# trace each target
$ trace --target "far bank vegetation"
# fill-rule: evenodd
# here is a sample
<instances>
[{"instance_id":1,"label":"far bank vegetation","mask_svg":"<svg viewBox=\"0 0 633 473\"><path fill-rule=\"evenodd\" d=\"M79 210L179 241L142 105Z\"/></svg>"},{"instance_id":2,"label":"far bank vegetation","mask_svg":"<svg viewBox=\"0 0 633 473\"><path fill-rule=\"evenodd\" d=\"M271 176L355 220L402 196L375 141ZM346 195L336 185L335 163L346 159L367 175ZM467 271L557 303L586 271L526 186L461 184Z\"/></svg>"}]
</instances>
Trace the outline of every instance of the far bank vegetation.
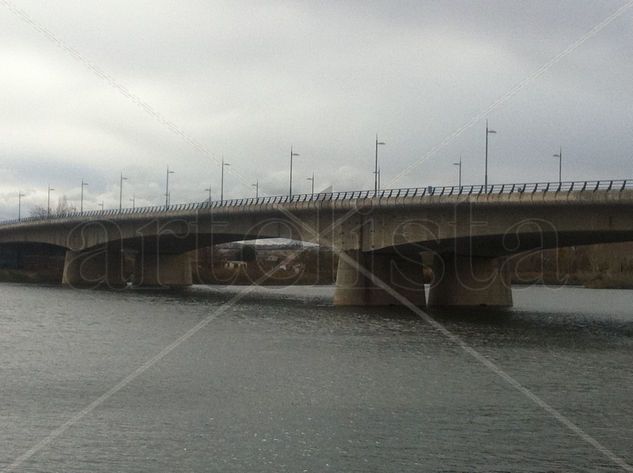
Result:
<instances>
[{"instance_id":1,"label":"far bank vegetation","mask_svg":"<svg viewBox=\"0 0 633 473\"><path fill-rule=\"evenodd\" d=\"M255 283L265 285L316 284L331 284L335 282L338 257L330 248L304 247L299 244L284 246L263 246L231 244L198 251L195 277L199 283L218 284L250 284ZM513 284L581 285L592 288L633 288L633 243L617 243L571 247L525 253L513 256L505 267L511 272ZM425 267L425 278L428 284L432 279L432 271Z\"/></svg>"}]
</instances>

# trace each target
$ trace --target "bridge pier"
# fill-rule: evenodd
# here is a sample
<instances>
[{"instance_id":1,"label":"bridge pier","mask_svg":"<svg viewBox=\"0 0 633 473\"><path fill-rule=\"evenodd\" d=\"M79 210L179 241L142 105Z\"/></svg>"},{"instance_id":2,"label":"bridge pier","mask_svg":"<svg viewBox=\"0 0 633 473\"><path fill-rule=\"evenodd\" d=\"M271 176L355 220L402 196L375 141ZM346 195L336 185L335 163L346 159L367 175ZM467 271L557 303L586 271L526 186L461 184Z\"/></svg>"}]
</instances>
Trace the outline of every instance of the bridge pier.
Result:
<instances>
[{"instance_id":1,"label":"bridge pier","mask_svg":"<svg viewBox=\"0 0 633 473\"><path fill-rule=\"evenodd\" d=\"M429 306L442 307L473 307L477 306L500 307L509 307L513 305L510 274L501 268L502 258L496 258L447 254L441 255L435 255L433 267L434 273L434 280L429 291Z\"/></svg>"},{"instance_id":2,"label":"bridge pier","mask_svg":"<svg viewBox=\"0 0 633 473\"><path fill-rule=\"evenodd\" d=\"M124 272L123 261L123 255L120 248L97 248L97 249L85 251L80 251L66 250L62 280L62 284L71 287L97 287L120 288L125 287L127 283Z\"/></svg>"},{"instance_id":3,"label":"bridge pier","mask_svg":"<svg viewBox=\"0 0 633 473\"><path fill-rule=\"evenodd\" d=\"M425 306L425 297L423 269L419 255L407 257L397 254L375 253L365 253L359 250L350 250L342 252L339 256L334 299L334 304L342 306L378 306L403 305L398 297L381 287L359 268L364 268L398 294L417 306Z\"/></svg>"},{"instance_id":4,"label":"bridge pier","mask_svg":"<svg viewBox=\"0 0 633 473\"><path fill-rule=\"evenodd\" d=\"M192 272L191 257L189 253L177 254L149 253L140 253L137 257L136 262L136 266L133 283L135 286L148 287L181 287L193 285Z\"/></svg>"}]
</instances>

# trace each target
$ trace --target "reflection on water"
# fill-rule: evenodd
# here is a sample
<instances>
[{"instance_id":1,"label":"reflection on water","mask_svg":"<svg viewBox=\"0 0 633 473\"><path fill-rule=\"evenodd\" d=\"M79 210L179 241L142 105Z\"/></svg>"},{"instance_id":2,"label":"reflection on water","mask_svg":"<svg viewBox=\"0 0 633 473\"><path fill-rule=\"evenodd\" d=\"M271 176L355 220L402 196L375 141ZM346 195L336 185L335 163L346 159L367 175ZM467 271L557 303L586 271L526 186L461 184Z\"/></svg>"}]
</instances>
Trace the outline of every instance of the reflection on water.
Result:
<instances>
[{"instance_id":1,"label":"reflection on water","mask_svg":"<svg viewBox=\"0 0 633 473\"><path fill-rule=\"evenodd\" d=\"M0 467L6 465L200 321L223 307L227 308L208 325L22 465L21 471L129 472L182 471L359 471L525 471L618 471L614 464L419 318L402 308L332 308L330 287L256 288L243 296L243 288L194 287L180 292L130 291L76 291L60 288L0 284L0 377ZM633 291L537 288L516 289L514 310L432 312L435 318L622 458L633 463L633 376Z\"/></svg>"}]
</instances>

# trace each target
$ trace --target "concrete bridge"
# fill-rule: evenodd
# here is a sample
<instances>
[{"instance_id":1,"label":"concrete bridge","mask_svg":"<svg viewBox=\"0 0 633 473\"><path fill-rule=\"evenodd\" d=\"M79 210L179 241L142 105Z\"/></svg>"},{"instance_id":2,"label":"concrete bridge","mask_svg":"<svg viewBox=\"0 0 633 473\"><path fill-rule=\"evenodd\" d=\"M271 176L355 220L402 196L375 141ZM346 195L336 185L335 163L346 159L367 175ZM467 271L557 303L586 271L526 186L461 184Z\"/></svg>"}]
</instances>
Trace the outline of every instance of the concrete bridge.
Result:
<instances>
[{"instance_id":1,"label":"concrete bridge","mask_svg":"<svg viewBox=\"0 0 633 473\"><path fill-rule=\"evenodd\" d=\"M423 281L423 265L432 265L434 276L428 299L429 306L509 306L513 304L509 276L505 263L508 256L525 251L597 243L633 241L633 180L577 182L422 188L311 194L196 203L144 208L85 212L0 222L0 247L27 250L34 245L66 252L62 282L73 287L103 285L116 288L128 285L123 270L123 254L136 254L133 284L140 286L186 286L192 283L190 251L226 242L267 238L289 238L331 247L340 254L334 303L341 305L397 305L401 296L420 306L427 304Z\"/></svg>"}]
</instances>

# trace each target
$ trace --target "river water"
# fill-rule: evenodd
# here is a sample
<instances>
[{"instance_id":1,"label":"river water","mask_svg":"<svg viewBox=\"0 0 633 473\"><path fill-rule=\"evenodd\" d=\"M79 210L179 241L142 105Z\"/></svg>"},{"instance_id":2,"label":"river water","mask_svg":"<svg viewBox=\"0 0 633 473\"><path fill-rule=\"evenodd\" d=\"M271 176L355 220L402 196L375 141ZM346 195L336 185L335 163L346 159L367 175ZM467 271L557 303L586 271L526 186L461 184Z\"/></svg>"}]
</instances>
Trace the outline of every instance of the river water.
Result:
<instances>
[{"instance_id":1,"label":"river water","mask_svg":"<svg viewBox=\"0 0 633 473\"><path fill-rule=\"evenodd\" d=\"M382 309L338 308L331 306L332 287L303 287L255 290L244 295L241 288L209 288L197 286L183 292L96 291L10 284L0 284L0 471L50 472L463 472L623 471L621 467L463 349L419 317L402 308ZM433 314L437 321L625 462L633 465L633 291L533 287L514 290L514 310L481 314L471 311Z\"/></svg>"}]
</instances>

